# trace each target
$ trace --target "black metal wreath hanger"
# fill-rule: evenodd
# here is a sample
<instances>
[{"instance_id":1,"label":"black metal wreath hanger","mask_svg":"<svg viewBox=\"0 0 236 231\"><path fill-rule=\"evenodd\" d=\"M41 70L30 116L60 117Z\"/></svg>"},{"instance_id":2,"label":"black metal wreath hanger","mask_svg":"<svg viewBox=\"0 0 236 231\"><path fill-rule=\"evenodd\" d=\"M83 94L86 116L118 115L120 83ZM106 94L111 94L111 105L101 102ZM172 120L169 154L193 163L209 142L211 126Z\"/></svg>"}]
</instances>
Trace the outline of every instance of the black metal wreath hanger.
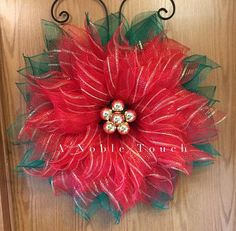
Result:
<instances>
[{"instance_id":1,"label":"black metal wreath hanger","mask_svg":"<svg viewBox=\"0 0 236 231\"><path fill-rule=\"evenodd\" d=\"M51 7L51 15L53 19L54 20L58 23L63 24L68 22L70 18L70 14L66 11L64 10L59 13L57 17L56 12L57 4L58 4L63 0L54 0ZM169 11L165 8L164 7L160 8L157 12L160 19L161 18L163 20L167 20L171 19L174 15L176 10L176 6L174 0L170 0L170 1L172 5L172 12L169 16L165 16L165 14L169 14ZM100 3L104 10L107 18L108 20L108 15L109 15L107 6L106 5L103 1L104 0L95 0L99 3ZM128 0L122 0L121 4L119 8L119 17L121 21L122 13L123 9L125 4L127 1ZM109 28L109 23L107 19L108 26Z\"/></svg>"}]
</instances>

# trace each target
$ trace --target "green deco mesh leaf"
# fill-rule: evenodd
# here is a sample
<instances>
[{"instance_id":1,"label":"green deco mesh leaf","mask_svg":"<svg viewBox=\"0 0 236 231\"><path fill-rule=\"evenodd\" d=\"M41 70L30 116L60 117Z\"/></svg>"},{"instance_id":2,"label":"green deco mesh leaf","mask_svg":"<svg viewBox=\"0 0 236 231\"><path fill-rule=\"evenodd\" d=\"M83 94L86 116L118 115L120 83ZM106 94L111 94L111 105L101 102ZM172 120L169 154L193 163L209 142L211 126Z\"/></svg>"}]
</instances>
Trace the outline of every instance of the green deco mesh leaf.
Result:
<instances>
[{"instance_id":1,"label":"green deco mesh leaf","mask_svg":"<svg viewBox=\"0 0 236 231\"><path fill-rule=\"evenodd\" d=\"M33 148L29 148L25 153L23 158L22 160L17 166L18 169L22 168L26 168L31 169L40 168L44 167L45 162L43 161L45 160L32 160L32 157L34 153L34 149Z\"/></svg>"},{"instance_id":2,"label":"green deco mesh leaf","mask_svg":"<svg viewBox=\"0 0 236 231\"><path fill-rule=\"evenodd\" d=\"M194 162L193 163L193 167L201 167L208 166L214 163L213 161L196 161Z\"/></svg>"},{"instance_id":3,"label":"green deco mesh leaf","mask_svg":"<svg viewBox=\"0 0 236 231\"><path fill-rule=\"evenodd\" d=\"M21 130L24 125L26 119L26 115L24 113L23 115L19 115L16 119L14 123L12 124L11 125L7 130L7 134L10 140L13 144L18 145L24 143L28 143L29 141L27 139L23 140L23 137L21 141L19 141L18 136Z\"/></svg>"},{"instance_id":4,"label":"green deco mesh leaf","mask_svg":"<svg viewBox=\"0 0 236 231\"><path fill-rule=\"evenodd\" d=\"M163 25L159 17L158 16L157 12L147 12L139 14L132 20L130 27L128 23L128 22L124 16L122 14L123 29L125 32L126 37L130 44L131 45L135 45L139 43L140 41L144 43L151 39L158 34L164 30ZM117 28L119 27L120 23L119 17L119 13L115 13L108 16L109 24L109 35L108 33L107 22L107 18L104 18L100 20L95 22L94 24L96 27L100 36L102 43L102 45L106 45L108 42L112 37ZM88 17L87 20L88 22Z\"/></svg>"},{"instance_id":5,"label":"green deco mesh leaf","mask_svg":"<svg viewBox=\"0 0 236 231\"><path fill-rule=\"evenodd\" d=\"M40 55L30 57L24 56L26 68L27 66L28 68L29 73L35 76L39 76L44 74L50 71L49 64L50 63L48 54L46 53L41 53L43 54L38 54Z\"/></svg>"},{"instance_id":6,"label":"green deco mesh leaf","mask_svg":"<svg viewBox=\"0 0 236 231\"><path fill-rule=\"evenodd\" d=\"M144 13L138 14L132 21L131 25L127 33L126 32L126 37L129 41L130 45L135 45L139 43L140 40L143 44L144 43L152 39L157 35L164 30L163 25L159 17L158 16L157 12L146 12Z\"/></svg>"},{"instance_id":7,"label":"green deco mesh leaf","mask_svg":"<svg viewBox=\"0 0 236 231\"><path fill-rule=\"evenodd\" d=\"M215 157L220 156L220 153L216 150L214 148L211 144L195 144L197 145L192 145L197 148L198 148L198 149L208 153L213 156ZM213 161L195 161L193 164L194 167L198 167L205 166L209 165L213 163Z\"/></svg>"},{"instance_id":8,"label":"green deco mesh leaf","mask_svg":"<svg viewBox=\"0 0 236 231\"><path fill-rule=\"evenodd\" d=\"M34 149L30 146L32 146L32 142L26 138L22 137L20 141L19 142L18 136L24 124L26 119L26 115L22 115L18 116L15 122L8 128L7 133L8 136L11 142L16 145L27 144L29 147L25 153L23 158L21 162L17 165L17 170L21 170L21 168L42 168L44 165L45 164L43 160L36 160L33 158L34 154Z\"/></svg>"},{"instance_id":9,"label":"green deco mesh leaf","mask_svg":"<svg viewBox=\"0 0 236 231\"><path fill-rule=\"evenodd\" d=\"M195 92L205 97L209 100L209 106L211 106L217 102L219 100L215 100L214 97L216 89L216 87L214 86L200 86L203 81L205 80L212 70L219 67L219 65L214 62L206 57L207 56L194 55L189 57L188 57L184 60L185 68L185 72L182 80L184 81L189 78L190 75L191 79L183 84L183 87L190 91Z\"/></svg>"},{"instance_id":10,"label":"green deco mesh leaf","mask_svg":"<svg viewBox=\"0 0 236 231\"><path fill-rule=\"evenodd\" d=\"M114 33L118 28L120 24L119 13L113 13L115 14L111 14L108 16L109 26L109 32L108 30L107 23L107 19L106 17L93 23L97 29L99 35L101 40L102 45L106 45L112 37ZM128 23L122 14L122 20L124 23L124 30L127 30L128 26ZM87 22L89 22L89 19L87 15Z\"/></svg>"},{"instance_id":11,"label":"green deco mesh leaf","mask_svg":"<svg viewBox=\"0 0 236 231\"><path fill-rule=\"evenodd\" d=\"M214 62L206 57L207 56L194 55L189 57L184 60L185 67L184 74L182 79L185 83L183 85L186 89L190 91L195 92L205 97L209 100L209 106L212 106L219 101L214 99L216 88L215 86L200 86L200 85L207 77L212 70L219 67L219 65ZM199 144L195 145L192 146L194 146L200 150L201 150L208 153L213 156L219 156L220 154L209 144ZM197 167L201 166L205 166L213 163L213 161L194 161L193 166Z\"/></svg>"},{"instance_id":12,"label":"green deco mesh leaf","mask_svg":"<svg viewBox=\"0 0 236 231\"><path fill-rule=\"evenodd\" d=\"M121 216L120 212L118 212L110 202L109 198L106 193L102 193L99 195L93 200L88 208L85 208L81 205L79 200L76 200L76 212L78 212L84 219L89 220L95 214L97 210L102 209L104 209L110 213L115 219L116 223L119 223L120 221L120 216ZM159 199L158 201L154 201L151 203L153 208L160 209L167 209L168 207L168 201L172 200L171 199L171 197L167 194L163 192L159 193Z\"/></svg>"},{"instance_id":13,"label":"green deco mesh leaf","mask_svg":"<svg viewBox=\"0 0 236 231\"><path fill-rule=\"evenodd\" d=\"M215 105L215 103L220 101L215 99L214 98L216 90L216 86L204 86L202 87L197 87L196 89L196 93L205 97L209 100L209 106L213 106L214 103Z\"/></svg>"},{"instance_id":14,"label":"green deco mesh leaf","mask_svg":"<svg viewBox=\"0 0 236 231\"><path fill-rule=\"evenodd\" d=\"M168 207L168 202L172 199L167 193L161 192L159 196L159 200L157 201L153 201L152 203L152 207L158 209L167 209Z\"/></svg>"},{"instance_id":15,"label":"green deco mesh leaf","mask_svg":"<svg viewBox=\"0 0 236 231\"><path fill-rule=\"evenodd\" d=\"M23 97L26 103L30 101L30 93L27 88L27 83L23 82L21 83L16 83L16 85Z\"/></svg>"},{"instance_id":16,"label":"green deco mesh leaf","mask_svg":"<svg viewBox=\"0 0 236 231\"><path fill-rule=\"evenodd\" d=\"M45 44L48 51L52 50L57 49L58 42L61 37L64 33L62 29L55 23L44 20L42 20L42 26L44 38Z\"/></svg>"},{"instance_id":17,"label":"green deco mesh leaf","mask_svg":"<svg viewBox=\"0 0 236 231\"><path fill-rule=\"evenodd\" d=\"M52 56L54 55L49 56L49 54L45 52L44 53L34 56L30 57L24 56L25 64L25 68L23 68L18 71L21 75L26 77L28 74L39 77L43 79L52 77L52 73L49 72L52 71L57 71L60 69L59 66L57 59L57 57Z\"/></svg>"},{"instance_id":18,"label":"green deco mesh leaf","mask_svg":"<svg viewBox=\"0 0 236 231\"><path fill-rule=\"evenodd\" d=\"M104 209L110 213L115 219L116 223L119 223L120 221L120 216L121 216L120 212L118 212L110 202L109 198L106 193L102 193L96 197L91 203L89 207L89 208L86 209L81 206L78 200L76 200L76 212L78 212L84 219L89 220L95 213L98 209Z\"/></svg>"},{"instance_id":19,"label":"green deco mesh leaf","mask_svg":"<svg viewBox=\"0 0 236 231\"><path fill-rule=\"evenodd\" d=\"M213 156L220 156L220 153L216 150L214 148L211 144L195 144L197 145L192 145L199 149L212 155Z\"/></svg>"},{"instance_id":20,"label":"green deco mesh leaf","mask_svg":"<svg viewBox=\"0 0 236 231\"><path fill-rule=\"evenodd\" d=\"M192 91L196 91L202 82L203 81L204 81L212 70L219 67L219 65L214 62L206 57L207 56L194 55L185 59L184 62L187 69L193 69L194 71L193 76L190 81L189 81L183 85L186 89Z\"/></svg>"},{"instance_id":21,"label":"green deco mesh leaf","mask_svg":"<svg viewBox=\"0 0 236 231\"><path fill-rule=\"evenodd\" d=\"M196 90L197 93L209 99L212 99L214 97L216 89L216 86L204 86L202 87L197 87Z\"/></svg>"}]
</instances>

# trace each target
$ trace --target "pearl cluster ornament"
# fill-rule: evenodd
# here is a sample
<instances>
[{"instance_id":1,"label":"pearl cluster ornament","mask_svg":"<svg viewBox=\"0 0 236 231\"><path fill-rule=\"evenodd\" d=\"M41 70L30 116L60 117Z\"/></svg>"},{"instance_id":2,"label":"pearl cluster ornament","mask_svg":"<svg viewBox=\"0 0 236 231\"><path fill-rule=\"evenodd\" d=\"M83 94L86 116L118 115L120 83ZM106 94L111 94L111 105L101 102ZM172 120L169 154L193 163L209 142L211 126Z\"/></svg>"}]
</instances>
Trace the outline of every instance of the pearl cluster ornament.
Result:
<instances>
[{"instance_id":1,"label":"pearl cluster ornament","mask_svg":"<svg viewBox=\"0 0 236 231\"><path fill-rule=\"evenodd\" d=\"M134 122L136 118L136 114L134 110L125 110L125 105L123 101L121 100L114 100L111 105L111 108L106 107L101 110L100 115L101 119L106 121L103 126L104 131L108 134L114 134L117 130L119 134L124 135L128 134L130 130L130 125L128 124Z\"/></svg>"}]
</instances>

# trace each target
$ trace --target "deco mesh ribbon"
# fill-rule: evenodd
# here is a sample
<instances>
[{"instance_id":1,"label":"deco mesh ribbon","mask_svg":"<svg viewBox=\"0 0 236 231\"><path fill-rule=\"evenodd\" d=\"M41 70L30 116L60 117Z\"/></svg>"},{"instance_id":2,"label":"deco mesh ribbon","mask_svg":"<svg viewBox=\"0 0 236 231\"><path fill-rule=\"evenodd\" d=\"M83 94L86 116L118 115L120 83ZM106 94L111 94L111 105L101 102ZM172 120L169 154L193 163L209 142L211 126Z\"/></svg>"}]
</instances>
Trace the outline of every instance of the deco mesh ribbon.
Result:
<instances>
[{"instance_id":1,"label":"deco mesh ribbon","mask_svg":"<svg viewBox=\"0 0 236 231\"><path fill-rule=\"evenodd\" d=\"M16 83L26 102L26 113L18 118L9 131L10 135L17 134L15 142L26 145L26 152L18 167L28 174L48 179L55 194L65 192L72 196L76 205L76 210L84 219L89 219L100 207L109 211L118 223L122 214L140 202L162 209L166 208L173 195L179 173L190 174L194 166L209 165L219 153L209 144L217 134L216 123L221 119L214 108L216 101L214 97L216 86L201 86L202 82L212 70L219 66L204 56L197 55L187 56L188 48L166 36L163 25L156 12L148 12L136 16L130 25L124 17L120 23L118 14L109 14L109 33L105 19L92 23L86 14L85 27L81 28L70 24L61 26L49 21L42 21L46 50L41 54L31 57L24 57L25 67L18 72L25 77L25 82ZM124 118L126 110L131 110L131 116L135 116L131 124L126 122ZM121 122L128 126L129 130L117 130ZM114 109L112 103L118 103L117 109L121 106L121 111ZM116 118L115 122L110 118L115 112ZM111 125L104 128L105 122Z\"/></svg>"}]
</instances>

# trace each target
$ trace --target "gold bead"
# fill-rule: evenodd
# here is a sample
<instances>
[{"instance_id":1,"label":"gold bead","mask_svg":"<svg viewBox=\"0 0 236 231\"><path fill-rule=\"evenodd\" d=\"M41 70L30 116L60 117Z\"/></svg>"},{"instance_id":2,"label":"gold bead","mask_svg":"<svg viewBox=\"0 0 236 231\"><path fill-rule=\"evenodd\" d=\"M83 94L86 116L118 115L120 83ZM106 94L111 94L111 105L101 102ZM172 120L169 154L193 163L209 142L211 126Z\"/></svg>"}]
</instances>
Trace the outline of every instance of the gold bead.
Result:
<instances>
[{"instance_id":1,"label":"gold bead","mask_svg":"<svg viewBox=\"0 0 236 231\"><path fill-rule=\"evenodd\" d=\"M114 123L109 121L108 120L105 124L104 122L103 129L107 134L111 134L115 133L116 129L116 127Z\"/></svg>"},{"instance_id":2,"label":"gold bead","mask_svg":"<svg viewBox=\"0 0 236 231\"><path fill-rule=\"evenodd\" d=\"M109 108L103 108L101 112L100 111L100 115L101 119L105 120L109 120L111 118L112 114L112 110Z\"/></svg>"},{"instance_id":3,"label":"gold bead","mask_svg":"<svg viewBox=\"0 0 236 231\"><path fill-rule=\"evenodd\" d=\"M116 112L112 114L111 118L111 122L113 122L116 126L124 122L125 118L124 115L119 112Z\"/></svg>"},{"instance_id":4,"label":"gold bead","mask_svg":"<svg viewBox=\"0 0 236 231\"><path fill-rule=\"evenodd\" d=\"M133 110L127 110L125 113L125 118L126 122L129 122L130 123L135 121L137 116L135 111Z\"/></svg>"},{"instance_id":5,"label":"gold bead","mask_svg":"<svg viewBox=\"0 0 236 231\"><path fill-rule=\"evenodd\" d=\"M130 127L128 123L126 122L124 122L120 124L117 128L118 132L122 135L125 135L129 133L130 129Z\"/></svg>"},{"instance_id":6,"label":"gold bead","mask_svg":"<svg viewBox=\"0 0 236 231\"><path fill-rule=\"evenodd\" d=\"M112 110L116 112L120 112L123 111L125 106L123 101L121 100L114 100L112 103Z\"/></svg>"}]
</instances>

